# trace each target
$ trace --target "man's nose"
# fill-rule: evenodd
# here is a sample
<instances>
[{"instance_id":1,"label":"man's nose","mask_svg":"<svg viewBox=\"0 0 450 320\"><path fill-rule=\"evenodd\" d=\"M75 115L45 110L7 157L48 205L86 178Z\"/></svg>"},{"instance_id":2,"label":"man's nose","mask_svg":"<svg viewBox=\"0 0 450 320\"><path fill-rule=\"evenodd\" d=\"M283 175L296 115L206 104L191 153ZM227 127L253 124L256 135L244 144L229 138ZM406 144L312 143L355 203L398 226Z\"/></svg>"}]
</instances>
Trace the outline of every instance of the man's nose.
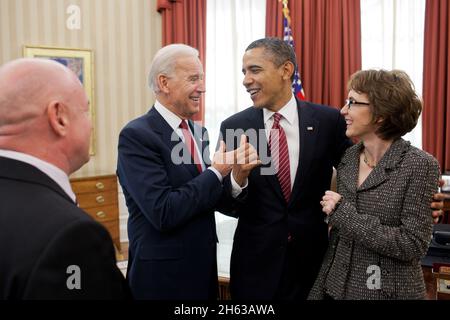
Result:
<instances>
[{"instance_id":1,"label":"man's nose","mask_svg":"<svg viewBox=\"0 0 450 320\"><path fill-rule=\"evenodd\" d=\"M205 93L206 92L205 83L204 79L202 79L202 81L201 79L197 88L197 92L198 91L202 93Z\"/></svg>"},{"instance_id":2,"label":"man's nose","mask_svg":"<svg viewBox=\"0 0 450 320\"><path fill-rule=\"evenodd\" d=\"M253 81L253 80L249 74L248 73L244 75L243 84L246 87L252 83Z\"/></svg>"}]
</instances>

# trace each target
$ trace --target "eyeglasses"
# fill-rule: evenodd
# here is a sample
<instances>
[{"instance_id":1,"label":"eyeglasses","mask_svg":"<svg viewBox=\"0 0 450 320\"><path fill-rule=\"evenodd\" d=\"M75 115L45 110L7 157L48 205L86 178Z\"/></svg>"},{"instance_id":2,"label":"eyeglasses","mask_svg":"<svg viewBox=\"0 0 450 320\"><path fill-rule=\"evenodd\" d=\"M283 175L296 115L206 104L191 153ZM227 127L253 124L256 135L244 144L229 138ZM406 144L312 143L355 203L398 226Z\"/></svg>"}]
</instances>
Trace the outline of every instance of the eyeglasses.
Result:
<instances>
[{"instance_id":1,"label":"eyeglasses","mask_svg":"<svg viewBox=\"0 0 450 320\"><path fill-rule=\"evenodd\" d=\"M345 102L344 108L347 105L350 110L351 106L356 105L364 105L368 106L371 104L366 102L361 102L354 100L350 99L346 99Z\"/></svg>"}]
</instances>

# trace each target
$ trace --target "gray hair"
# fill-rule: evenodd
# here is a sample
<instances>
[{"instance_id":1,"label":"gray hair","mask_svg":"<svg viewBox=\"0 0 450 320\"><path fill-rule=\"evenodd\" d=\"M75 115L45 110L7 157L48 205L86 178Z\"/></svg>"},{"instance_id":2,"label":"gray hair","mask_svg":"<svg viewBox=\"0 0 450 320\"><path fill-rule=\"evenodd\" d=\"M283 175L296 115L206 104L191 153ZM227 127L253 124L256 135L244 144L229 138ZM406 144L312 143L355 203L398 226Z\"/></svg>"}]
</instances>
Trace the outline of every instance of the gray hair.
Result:
<instances>
[{"instance_id":1,"label":"gray hair","mask_svg":"<svg viewBox=\"0 0 450 320\"><path fill-rule=\"evenodd\" d=\"M158 84L158 75L163 74L169 76L173 74L176 60L182 57L199 57L199 53L198 50L190 46L183 44L170 44L158 50L153 59L150 70L148 78L150 88L152 89L154 93L159 93L160 91Z\"/></svg>"}]
</instances>

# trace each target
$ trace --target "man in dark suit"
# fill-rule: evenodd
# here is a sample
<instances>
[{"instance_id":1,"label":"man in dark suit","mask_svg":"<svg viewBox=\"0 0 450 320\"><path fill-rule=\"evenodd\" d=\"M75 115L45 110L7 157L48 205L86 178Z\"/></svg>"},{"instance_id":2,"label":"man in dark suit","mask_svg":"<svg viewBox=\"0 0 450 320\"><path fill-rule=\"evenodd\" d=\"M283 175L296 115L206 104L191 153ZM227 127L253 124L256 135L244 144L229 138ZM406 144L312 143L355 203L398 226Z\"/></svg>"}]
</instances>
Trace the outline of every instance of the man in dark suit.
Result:
<instances>
[{"instance_id":1,"label":"man in dark suit","mask_svg":"<svg viewBox=\"0 0 450 320\"><path fill-rule=\"evenodd\" d=\"M293 50L284 41L274 38L266 38L254 42L247 48L243 58L244 85L251 96L254 106L226 119L221 126L221 134L225 139L228 148L233 148L237 139L228 139L227 130L241 129L247 132L256 131L249 135L250 141L257 149L263 165L253 170L233 170L228 188L238 195L235 200L239 205L233 215L239 218L232 249L230 279L232 299L268 299L289 300L306 298L318 272L327 244L327 226L324 222L320 204L321 198L330 185L333 166L337 166L342 154L351 143L345 136L345 123L336 109L296 100L291 87L296 62ZM277 133L280 137L279 148L279 167L270 163L270 153L275 153L271 135Z\"/></svg>"},{"instance_id":2,"label":"man in dark suit","mask_svg":"<svg viewBox=\"0 0 450 320\"><path fill-rule=\"evenodd\" d=\"M188 120L199 111L200 98L204 91L203 70L197 50L186 45L176 44L161 48L154 57L149 74L150 85L156 96L156 102L148 113L130 122L120 133L118 149L118 176L123 189L129 211L128 233L130 243L129 248L128 281L135 299L171 300L180 299L217 299L218 289L216 254L216 235L214 209L220 201L226 199L222 186L222 178L230 173L235 152L229 152L231 164L226 164L223 144L214 157L212 166L208 166L209 159L207 130ZM244 151L250 149L250 144L243 144L240 149Z\"/></svg>"},{"instance_id":3,"label":"man in dark suit","mask_svg":"<svg viewBox=\"0 0 450 320\"><path fill-rule=\"evenodd\" d=\"M91 131L87 97L79 80L69 69L54 61L38 59L21 59L5 64L0 69L0 299L119 299L125 297L126 283L116 264L112 240L105 229L77 207L75 196L70 186L68 175L78 169L89 160L89 139Z\"/></svg>"},{"instance_id":4,"label":"man in dark suit","mask_svg":"<svg viewBox=\"0 0 450 320\"><path fill-rule=\"evenodd\" d=\"M234 196L233 208L221 212L239 218L235 233L230 266L230 286L232 299L251 299L302 300L306 298L318 273L328 242L327 226L320 202L324 194L330 187L333 167L337 167L344 152L353 143L345 136L346 125L338 110L325 106L297 100L292 93L292 84L296 62L295 54L292 48L283 41L276 38L267 38L254 41L248 46L243 58L244 85L251 96L254 106L232 116L221 124L221 137L226 140L227 149L235 148L241 132L247 133L251 144L257 149L263 166L256 168L252 163L234 167L229 179L225 179L225 189ZM436 209L442 209L442 194L436 194L432 207ZM441 210L433 211L433 218L437 219L442 214Z\"/></svg>"}]
</instances>

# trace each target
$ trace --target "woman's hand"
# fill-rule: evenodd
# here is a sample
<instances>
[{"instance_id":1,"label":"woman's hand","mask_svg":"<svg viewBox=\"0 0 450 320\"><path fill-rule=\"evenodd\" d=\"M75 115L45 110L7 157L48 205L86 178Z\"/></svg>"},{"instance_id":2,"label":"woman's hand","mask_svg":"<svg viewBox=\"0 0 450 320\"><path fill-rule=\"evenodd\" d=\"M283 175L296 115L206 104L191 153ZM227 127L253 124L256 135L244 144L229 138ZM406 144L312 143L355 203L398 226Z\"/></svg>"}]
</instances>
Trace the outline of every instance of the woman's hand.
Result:
<instances>
[{"instance_id":1,"label":"woman's hand","mask_svg":"<svg viewBox=\"0 0 450 320\"><path fill-rule=\"evenodd\" d=\"M322 206L322 211L328 215L328 216L335 210L337 203L341 201L342 197L341 195L335 192L331 191L326 191L320 203Z\"/></svg>"}]
</instances>

